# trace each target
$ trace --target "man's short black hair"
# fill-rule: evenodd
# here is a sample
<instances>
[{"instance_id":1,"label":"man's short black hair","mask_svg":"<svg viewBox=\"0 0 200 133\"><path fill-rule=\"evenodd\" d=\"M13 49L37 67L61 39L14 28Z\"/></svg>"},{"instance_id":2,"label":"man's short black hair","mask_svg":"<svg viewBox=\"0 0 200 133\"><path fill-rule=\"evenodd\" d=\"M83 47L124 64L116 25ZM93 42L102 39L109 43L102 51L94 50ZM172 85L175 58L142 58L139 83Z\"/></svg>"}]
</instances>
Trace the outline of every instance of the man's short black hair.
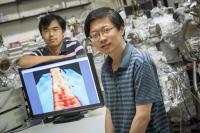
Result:
<instances>
[{"instance_id":1,"label":"man's short black hair","mask_svg":"<svg viewBox=\"0 0 200 133\"><path fill-rule=\"evenodd\" d=\"M92 21L103 18L109 18L110 20L117 29L120 30L121 27L124 27L124 22L122 18L118 12L111 8L107 7L103 7L96 9L90 12L87 17L85 21L84 28L85 33L86 37L89 37L90 31L90 25Z\"/></svg>"},{"instance_id":2,"label":"man's short black hair","mask_svg":"<svg viewBox=\"0 0 200 133\"><path fill-rule=\"evenodd\" d=\"M48 14L40 18L39 27L40 34L42 34L42 29L47 29L48 28L52 21L57 20L57 21L61 27L64 32L66 29L66 21L60 16L53 14Z\"/></svg>"}]
</instances>

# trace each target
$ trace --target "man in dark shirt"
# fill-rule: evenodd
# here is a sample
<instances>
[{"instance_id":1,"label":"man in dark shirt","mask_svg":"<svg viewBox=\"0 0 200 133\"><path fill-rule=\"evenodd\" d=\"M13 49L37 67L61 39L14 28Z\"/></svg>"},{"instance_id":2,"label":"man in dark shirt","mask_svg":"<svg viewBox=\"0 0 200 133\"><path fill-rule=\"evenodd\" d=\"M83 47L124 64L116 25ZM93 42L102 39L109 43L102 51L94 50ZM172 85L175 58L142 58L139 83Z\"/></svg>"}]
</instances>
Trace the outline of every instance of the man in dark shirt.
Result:
<instances>
[{"instance_id":1,"label":"man in dark shirt","mask_svg":"<svg viewBox=\"0 0 200 133\"><path fill-rule=\"evenodd\" d=\"M107 55L106 59L102 67L101 75L102 83L105 93L105 103L106 107L105 124L105 133L169 133L169 127L163 100L162 97L156 67L151 59L150 55L136 48L132 45L128 43L124 40L125 29L124 26L124 22L118 12L113 9L107 7L103 7L92 11L89 13L85 21L85 27L84 25L85 34L91 42L94 47L101 52Z\"/></svg>"},{"instance_id":2,"label":"man in dark shirt","mask_svg":"<svg viewBox=\"0 0 200 133\"><path fill-rule=\"evenodd\" d=\"M20 58L18 63L20 67L25 68L30 67L46 62L60 59L70 57L74 57L78 54L82 54L83 52L83 47L77 42L79 41L67 41L64 39L64 35L66 28L66 21L61 17L57 15L51 14L49 14L41 18L39 25L39 30L42 37L46 44L46 46L42 48L40 48L34 51L30 54L28 55L24 55Z\"/></svg>"}]
</instances>

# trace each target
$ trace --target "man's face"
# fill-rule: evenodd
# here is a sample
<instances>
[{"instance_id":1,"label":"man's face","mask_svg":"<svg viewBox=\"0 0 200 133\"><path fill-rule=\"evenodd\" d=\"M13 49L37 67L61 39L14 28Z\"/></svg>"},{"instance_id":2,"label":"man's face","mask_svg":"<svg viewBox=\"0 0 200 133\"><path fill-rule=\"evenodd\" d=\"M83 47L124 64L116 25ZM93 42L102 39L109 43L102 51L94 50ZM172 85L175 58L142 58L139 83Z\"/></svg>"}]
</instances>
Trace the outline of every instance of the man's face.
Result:
<instances>
[{"instance_id":1,"label":"man's face","mask_svg":"<svg viewBox=\"0 0 200 133\"><path fill-rule=\"evenodd\" d=\"M94 20L90 25L90 39L93 45L94 46L101 52L105 54L110 55L114 54L120 46L124 41L123 37L124 29L122 26L119 31L110 20L109 18L102 18L100 19Z\"/></svg>"},{"instance_id":2,"label":"man's face","mask_svg":"<svg viewBox=\"0 0 200 133\"><path fill-rule=\"evenodd\" d=\"M63 40L64 36L64 32L59 24L57 20L53 20L55 21L52 21L47 29L42 29L42 36L45 42L48 46L50 48L52 48L59 47Z\"/></svg>"}]
</instances>

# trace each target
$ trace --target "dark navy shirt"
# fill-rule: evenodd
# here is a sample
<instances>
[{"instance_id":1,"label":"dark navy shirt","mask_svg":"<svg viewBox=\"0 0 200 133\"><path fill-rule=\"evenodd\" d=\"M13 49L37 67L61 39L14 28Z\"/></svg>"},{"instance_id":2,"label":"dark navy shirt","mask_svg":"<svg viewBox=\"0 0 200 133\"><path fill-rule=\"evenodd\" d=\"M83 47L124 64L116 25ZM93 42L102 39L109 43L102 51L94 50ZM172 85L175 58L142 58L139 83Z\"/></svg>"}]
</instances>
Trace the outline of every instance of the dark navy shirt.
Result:
<instances>
[{"instance_id":1,"label":"dark navy shirt","mask_svg":"<svg viewBox=\"0 0 200 133\"><path fill-rule=\"evenodd\" d=\"M148 54L140 50L135 48L130 44L126 44L125 50L122 56L121 62L117 71L113 72L112 69L112 59L108 56L102 68L102 82L105 92L105 101L106 107L110 110L113 124L115 129L115 133L128 133L130 129L133 120L136 112L136 106L148 104L152 104L151 119L147 128L147 133L169 133L168 119L167 118L163 100L162 97L156 68L152 60Z\"/></svg>"},{"instance_id":2,"label":"dark navy shirt","mask_svg":"<svg viewBox=\"0 0 200 133\"><path fill-rule=\"evenodd\" d=\"M68 41L64 40L61 48L60 51L59 55L66 55L66 57L73 57L77 55L80 55L84 53L83 46L78 43L80 42L76 41ZM45 56L52 55L48 47L49 46L44 46L46 47L39 48L31 53L31 55L40 56Z\"/></svg>"}]
</instances>

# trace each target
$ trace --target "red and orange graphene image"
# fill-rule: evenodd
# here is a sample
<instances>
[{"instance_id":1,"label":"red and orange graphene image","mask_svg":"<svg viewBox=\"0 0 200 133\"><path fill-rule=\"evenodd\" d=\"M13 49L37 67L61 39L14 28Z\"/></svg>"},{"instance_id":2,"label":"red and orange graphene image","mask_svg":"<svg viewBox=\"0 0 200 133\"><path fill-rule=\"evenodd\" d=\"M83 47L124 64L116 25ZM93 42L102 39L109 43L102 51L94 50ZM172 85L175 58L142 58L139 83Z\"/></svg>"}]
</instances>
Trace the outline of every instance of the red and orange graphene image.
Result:
<instances>
[{"instance_id":1,"label":"red and orange graphene image","mask_svg":"<svg viewBox=\"0 0 200 133\"><path fill-rule=\"evenodd\" d=\"M65 109L74 108L72 107L77 107L81 106L81 104L79 100L76 96L74 96L67 81L64 78L59 67L50 69L51 74L53 87L52 88L54 106L54 111Z\"/></svg>"}]
</instances>

